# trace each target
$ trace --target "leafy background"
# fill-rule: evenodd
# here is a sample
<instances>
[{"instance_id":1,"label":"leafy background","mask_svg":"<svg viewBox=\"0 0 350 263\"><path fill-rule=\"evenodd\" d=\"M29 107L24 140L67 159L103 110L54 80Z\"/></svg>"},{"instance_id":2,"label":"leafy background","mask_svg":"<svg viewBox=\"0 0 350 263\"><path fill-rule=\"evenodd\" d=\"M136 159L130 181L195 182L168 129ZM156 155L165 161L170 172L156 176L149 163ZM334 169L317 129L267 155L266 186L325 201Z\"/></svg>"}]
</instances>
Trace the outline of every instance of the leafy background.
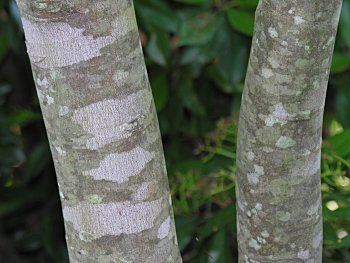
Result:
<instances>
[{"instance_id":1,"label":"leafy background","mask_svg":"<svg viewBox=\"0 0 350 263\"><path fill-rule=\"evenodd\" d=\"M176 219L179 243L183 256L184 262L215 263L237 262L234 189L235 185L235 156L237 116L252 36L254 13L258 0L134 0L145 57L156 103L163 138ZM63 225L55 174L23 40L23 34L16 5L13 0L1 0L0 5L0 220L0 262L45 262L62 263L67 262ZM350 150L350 0L345 0L342 12L329 86L324 123L324 140L322 160L322 181L324 216L324 263L350 262Z\"/></svg>"}]
</instances>

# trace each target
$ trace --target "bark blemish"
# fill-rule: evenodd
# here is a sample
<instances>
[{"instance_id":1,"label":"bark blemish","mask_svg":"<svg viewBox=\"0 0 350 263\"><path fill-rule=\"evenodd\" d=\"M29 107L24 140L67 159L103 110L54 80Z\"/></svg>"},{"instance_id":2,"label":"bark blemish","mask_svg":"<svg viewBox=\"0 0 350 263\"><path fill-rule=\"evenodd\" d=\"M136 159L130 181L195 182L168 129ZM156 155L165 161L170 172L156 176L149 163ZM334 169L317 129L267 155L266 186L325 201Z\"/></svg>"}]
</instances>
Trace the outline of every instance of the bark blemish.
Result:
<instances>
[{"instance_id":1,"label":"bark blemish","mask_svg":"<svg viewBox=\"0 0 350 263\"><path fill-rule=\"evenodd\" d=\"M26 41L28 54L33 64L41 68L51 68L64 67L85 61L101 55L100 50L114 42L115 37L109 36L96 38L84 35L84 29L71 27L68 23L58 22L54 23L50 22L43 23L39 22L33 22L22 17L23 26L26 33Z\"/></svg>"},{"instance_id":2,"label":"bark blemish","mask_svg":"<svg viewBox=\"0 0 350 263\"><path fill-rule=\"evenodd\" d=\"M270 127L272 127L274 124L279 123L283 126L284 125L288 122L287 121L289 115L284 108L282 103L277 103L279 104L275 105L275 109L274 112L265 119L265 124Z\"/></svg>"},{"instance_id":3,"label":"bark blemish","mask_svg":"<svg viewBox=\"0 0 350 263\"><path fill-rule=\"evenodd\" d=\"M73 207L64 207L63 214L66 221L72 223L75 230L79 232L79 233L84 232L90 233L93 237L95 239L108 235L112 235L117 236L123 234L131 234L140 232L153 227L155 219L158 217L161 211L161 206L162 200L161 199L149 202L144 202L133 204L129 201L117 203L97 204L90 204L82 202ZM99 222L99 224L95 224L94 222Z\"/></svg>"},{"instance_id":4,"label":"bark blemish","mask_svg":"<svg viewBox=\"0 0 350 263\"><path fill-rule=\"evenodd\" d=\"M255 208L258 210L262 210L262 204L260 203L256 203Z\"/></svg>"},{"instance_id":5,"label":"bark blemish","mask_svg":"<svg viewBox=\"0 0 350 263\"><path fill-rule=\"evenodd\" d=\"M278 211L279 220L285 222L290 220L291 216L292 215L288 212L284 212L280 211L279 213Z\"/></svg>"},{"instance_id":6,"label":"bark blemish","mask_svg":"<svg viewBox=\"0 0 350 263\"><path fill-rule=\"evenodd\" d=\"M91 204L100 204L102 202L102 198L98 195L96 194L91 195L87 196L83 199L87 202Z\"/></svg>"},{"instance_id":7,"label":"bark blemish","mask_svg":"<svg viewBox=\"0 0 350 263\"><path fill-rule=\"evenodd\" d=\"M312 243L312 247L315 249L319 247L322 241L323 237L323 235L322 230L313 238Z\"/></svg>"},{"instance_id":8,"label":"bark blemish","mask_svg":"<svg viewBox=\"0 0 350 263\"><path fill-rule=\"evenodd\" d=\"M295 25L299 25L305 22L305 20L300 16L294 16L293 20L294 18L294 23Z\"/></svg>"},{"instance_id":9,"label":"bark blemish","mask_svg":"<svg viewBox=\"0 0 350 263\"><path fill-rule=\"evenodd\" d=\"M276 147L280 148L285 149L292 147L296 145L296 140L295 142L292 138L284 136L281 136L276 143Z\"/></svg>"},{"instance_id":10,"label":"bark blemish","mask_svg":"<svg viewBox=\"0 0 350 263\"><path fill-rule=\"evenodd\" d=\"M251 161L254 160L255 156L255 154L251 151L250 150L247 154L248 161L249 160Z\"/></svg>"},{"instance_id":11,"label":"bark blemish","mask_svg":"<svg viewBox=\"0 0 350 263\"><path fill-rule=\"evenodd\" d=\"M271 78L274 74L271 69L266 68L262 68L262 76L267 79Z\"/></svg>"},{"instance_id":12,"label":"bark blemish","mask_svg":"<svg viewBox=\"0 0 350 263\"><path fill-rule=\"evenodd\" d=\"M61 148L61 147L58 146L54 148L56 149L56 150L59 155L62 156L66 155L66 151Z\"/></svg>"},{"instance_id":13,"label":"bark blemish","mask_svg":"<svg viewBox=\"0 0 350 263\"><path fill-rule=\"evenodd\" d=\"M79 234L80 241L81 240L87 242L89 242L95 239L94 235L90 233L84 231L80 231Z\"/></svg>"},{"instance_id":14,"label":"bark blemish","mask_svg":"<svg viewBox=\"0 0 350 263\"><path fill-rule=\"evenodd\" d=\"M69 112L69 108L66 106L59 106L58 110L59 116L64 116L68 114Z\"/></svg>"},{"instance_id":15,"label":"bark blemish","mask_svg":"<svg viewBox=\"0 0 350 263\"><path fill-rule=\"evenodd\" d=\"M152 181L148 182L145 182L140 185L142 186L139 186L136 192L137 193L134 193L133 199L138 201L142 201L146 200L150 198L158 191L159 187L157 181Z\"/></svg>"},{"instance_id":16,"label":"bark blemish","mask_svg":"<svg viewBox=\"0 0 350 263\"><path fill-rule=\"evenodd\" d=\"M128 79L129 75L129 72L127 71L122 70L117 70L114 74L113 76L113 80L117 83L126 83Z\"/></svg>"},{"instance_id":17,"label":"bark blemish","mask_svg":"<svg viewBox=\"0 0 350 263\"><path fill-rule=\"evenodd\" d=\"M254 170L256 171L252 173L248 173L247 178L249 182L253 184L257 184L259 181L259 177L263 175L264 175L264 169L263 167L258 165L254 165Z\"/></svg>"},{"instance_id":18,"label":"bark blemish","mask_svg":"<svg viewBox=\"0 0 350 263\"><path fill-rule=\"evenodd\" d=\"M48 95L46 95L46 100L48 105L50 105L54 103L54 98Z\"/></svg>"},{"instance_id":19,"label":"bark blemish","mask_svg":"<svg viewBox=\"0 0 350 263\"><path fill-rule=\"evenodd\" d=\"M123 99L105 100L85 106L75 111L73 115L73 121L81 125L83 129L93 135L94 137L87 140L86 144L87 148L94 150L102 147L117 140L127 138L131 135L132 128L142 124L143 120L145 120L145 115L149 114L149 109L151 105L152 97L149 90L141 90L135 93L134 93Z\"/></svg>"},{"instance_id":20,"label":"bark blemish","mask_svg":"<svg viewBox=\"0 0 350 263\"><path fill-rule=\"evenodd\" d=\"M250 239L249 243L248 244L249 246L253 248L257 251L261 249L261 245L259 244L258 244L257 240L253 239Z\"/></svg>"},{"instance_id":21,"label":"bark blemish","mask_svg":"<svg viewBox=\"0 0 350 263\"><path fill-rule=\"evenodd\" d=\"M265 237L263 238L268 238L270 236L267 230L263 230L265 231L261 232L261 236Z\"/></svg>"},{"instance_id":22,"label":"bark blemish","mask_svg":"<svg viewBox=\"0 0 350 263\"><path fill-rule=\"evenodd\" d=\"M304 260L308 259L310 255L309 254L309 250L301 250L297 253L297 257L300 259Z\"/></svg>"},{"instance_id":23,"label":"bark blemish","mask_svg":"<svg viewBox=\"0 0 350 263\"><path fill-rule=\"evenodd\" d=\"M159 239L163 239L164 238L169 234L171 223L170 217L168 217L160 226L158 230L158 232L157 236Z\"/></svg>"},{"instance_id":24,"label":"bark blemish","mask_svg":"<svg viewBox=\"0 0 350 263\"><path fill-rule=\"evenodd\" d=\"M96 180L104 180L109 181L116 182L120 184L128 181L130 177L138 175L145 167L147 163L148 163L154 158L153 154L149 152L138 146L137 147L128 152L108 154L100 163L100 165L98 168L83 172L83 175L88 176L92 176Z\"/></svg>"},{"instance_id":25,"label":"bark blemish","mask_svg":"<svg viewBox=\"0 0 350 263\"><path fill-rule=\"evenodd\" d=\"M38 86L45 86L49 84L47 79L45 76L43 79L37 78L37 82L36 82Z\"/></svg>"},{"instance_id":26,"label":"bark blemish","mask_svg":"<svg viewBox=\"0 0 350 263\"><path fill-rule=\"evenodd\" d=\"M269 27L268 30L269 34L271 37L272 38L278 38L279 35L275 28L271 27Z\"/></svg>"}]
</instances>

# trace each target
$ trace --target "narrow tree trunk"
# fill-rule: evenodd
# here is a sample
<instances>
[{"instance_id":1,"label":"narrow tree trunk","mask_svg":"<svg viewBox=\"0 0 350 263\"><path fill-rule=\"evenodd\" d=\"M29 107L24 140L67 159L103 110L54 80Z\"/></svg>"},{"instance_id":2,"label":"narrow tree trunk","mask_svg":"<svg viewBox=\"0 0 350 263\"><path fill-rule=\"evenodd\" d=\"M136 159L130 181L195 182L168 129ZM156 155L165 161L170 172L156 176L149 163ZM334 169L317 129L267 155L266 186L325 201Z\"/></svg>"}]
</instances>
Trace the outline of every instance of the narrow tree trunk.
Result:
<instances>
[{"instance_id":1,"label":"narrow tree trunk","mask_svg":"<svg viewBox=\"0 0 350 263\"><path fill-rule=\"evenodd\" d=\"M155 109L140 44L132 0L95 1L75 0L17 0L21 12L27 46L56 169L65 222L66 238L71 262L96 262L145 263L181 262L177 242L161 141Z\"/></svg>"},{"instance_id":2,"label":"narrow tree trunk","mask_svg":"<svg viewBox=\"0 0 350 263\"><path fill-rule=\"evenodd\" d=\"M342 1L316 0L301 1L287 0L260 0L256 15L255 30L240 114L237 165L237 194L239 262L322 262L322 214L320 184L320 158L322 127L322 122L326 91L335 39Z\"/></svg>"}]
</instances>

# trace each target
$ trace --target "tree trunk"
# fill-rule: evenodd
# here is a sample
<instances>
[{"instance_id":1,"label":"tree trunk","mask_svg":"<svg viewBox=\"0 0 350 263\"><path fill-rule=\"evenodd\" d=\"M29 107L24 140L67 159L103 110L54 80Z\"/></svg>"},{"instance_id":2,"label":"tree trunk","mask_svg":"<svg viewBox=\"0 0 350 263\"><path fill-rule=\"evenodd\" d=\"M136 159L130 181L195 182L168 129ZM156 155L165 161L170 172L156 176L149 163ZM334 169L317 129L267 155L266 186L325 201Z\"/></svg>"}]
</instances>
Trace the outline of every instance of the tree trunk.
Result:
<instances>
[{"instance_id":1,"label":"tree trunk","mask_svg":"<svg viewBox=\"0 0 350 263\"><path fill-rule=\"evenodd\" d=\"M239 262L322 262L322 213L320 183L320 167L322 122L326 92L332 56L342 1L316 0L300 1L260 0L256 15L255 30L240 114L237 159L237 194Z\"/></svg>"},{"instance_id":2,"label":"tree trunk","mask_svg":"<svg viewBox=\"0 0 350 263\"><path fill-rule=\"evenodd\" d=\"M70 262L116 262L120 263L135 262L145 263L182 262L177 245L175 229L162 146L156 113L141 49L132 0L91 1L81 0L70 1L66 0L17 0L22 16L28 52L46 126L56 170L63 210Z\"/></svg>"}]
</instances>

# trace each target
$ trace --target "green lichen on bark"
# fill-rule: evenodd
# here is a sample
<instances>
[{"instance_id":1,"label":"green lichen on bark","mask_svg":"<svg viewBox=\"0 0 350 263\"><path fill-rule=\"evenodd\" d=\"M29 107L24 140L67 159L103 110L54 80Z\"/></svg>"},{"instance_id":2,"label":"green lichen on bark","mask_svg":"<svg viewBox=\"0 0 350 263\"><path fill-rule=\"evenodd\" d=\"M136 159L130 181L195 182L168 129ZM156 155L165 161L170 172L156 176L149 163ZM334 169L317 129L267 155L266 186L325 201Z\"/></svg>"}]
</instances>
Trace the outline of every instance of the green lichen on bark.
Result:
<instances>
[{"instance_id":1,"label":"green lichen on bark","mask_svg":"<svg viewBox=\"0 0 350 263\"><path fill-rule=\"evenodd\" d=\"M322 259L322 213L320 183L320 156L323 112L330 67L342 0L331 1L325 0L300 1L260 0L256 13L255 29L240 113L237 158L237 206L239 257L239 262L310 262L320 263Z\"/></svg>"},{"instance_id":2,"label":"green lichen on bark","mask_svg":"<svg viewBox=\"0 0 350 263\"><path fill-rule=\"evenodd\" d=\"M143 58L132 1L128 0L110 0L34 1L18 0L26 37L26 43L55 165L62 204L70 262L119 262L128 263L181 262L177 241L162 146L156 113Z\"/></svg>"}]
</instances>

